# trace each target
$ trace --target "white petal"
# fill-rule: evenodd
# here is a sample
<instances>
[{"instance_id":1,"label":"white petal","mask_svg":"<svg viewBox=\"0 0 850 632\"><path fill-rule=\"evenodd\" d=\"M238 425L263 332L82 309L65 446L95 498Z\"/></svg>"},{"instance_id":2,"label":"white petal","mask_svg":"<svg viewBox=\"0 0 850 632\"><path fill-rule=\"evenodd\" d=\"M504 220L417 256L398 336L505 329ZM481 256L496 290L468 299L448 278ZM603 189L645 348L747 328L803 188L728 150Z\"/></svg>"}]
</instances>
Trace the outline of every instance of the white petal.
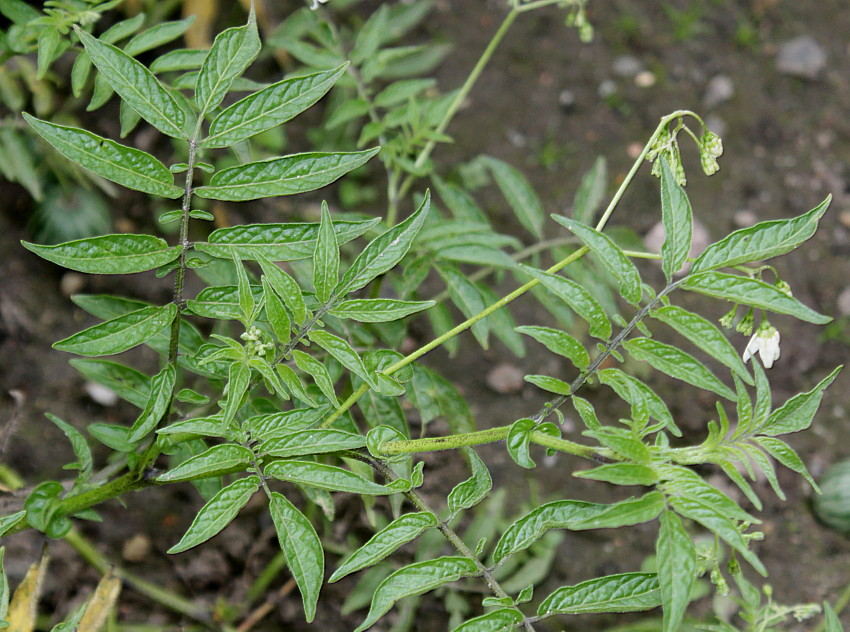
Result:
<instances>
[{"instance_id":1,"label":"white petal","mask_svg":"<svg viewBox=\"0 0 850 632\"><path fill-rule=\"evenodd\" d=\"M757 334L752 336L744 352L743 357L743 361L746 362L757 353L761 350L761 342Z\"/></svg>"}]
</instances>

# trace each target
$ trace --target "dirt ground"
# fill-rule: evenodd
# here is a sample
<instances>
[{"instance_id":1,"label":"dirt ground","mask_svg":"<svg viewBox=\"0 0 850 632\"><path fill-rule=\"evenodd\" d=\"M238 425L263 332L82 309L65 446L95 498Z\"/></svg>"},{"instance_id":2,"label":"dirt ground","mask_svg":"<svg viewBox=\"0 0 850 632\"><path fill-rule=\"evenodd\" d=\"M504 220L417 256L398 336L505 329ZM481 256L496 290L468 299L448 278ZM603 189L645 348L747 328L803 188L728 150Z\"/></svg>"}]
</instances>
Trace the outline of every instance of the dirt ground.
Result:
<instances>
[{"instance_id":1,"label":"dirt ground","mask_svg":"<svg viewBox=\"0 0 850 632\"><path fill-rule=\"evenodd\" d=\"M801 301L840 320L828 330L778 317L783 356L771 373L775 402L810 387L848 356L850 305L850 268L850 39L850 9L843 0L801 3L778 0L717 0L710 2L590 2L589 16L597 31L592 43L582 44L555 8L519 18L449 132L457 141L434 154L439 164L452 164L486 152L521 168L534 183L549 213L568 209L581 176L599 155L607 157L612 180L619 181L663 114L690 108L706 118L724 139L720 173L708 179L699 172L695 149L684 144L690 171L688 190L696 217L714 239L748 223L801 214L832 193L834 200L818 234L803 249L779 260L777 267ZM89 420L127 422L130 408L98 406L84 393L82 379L49 344L79 328L84 317L60 291L61 272L20 249L31 204L20 189L6 187L0 230L0 424L15 424L3 460L31 483L64 475L58 466L72 457L64 437L42 418L47 410L81 427ZM210 606L220 597L236 604L275 551L273 529L264 512L258 510L197 551L172 558L164 553L186 527L200 498L188 490L147 490L103 507L104 523L83 525L80 530L111 558L143 577ZM765 541L756 545L778 602L835 601L850 582L850 540L818 524L810 509L811 489L795 475L783 469L778 475L789 500L778 501L763 481L755 486L762 499ZM481 427L505 423L533 412L541 401L532 386L513 396L495 393L485 385L489 368L506 361L529 373L542 372L548 358L532 355L518 361L499 346L483 354L470 338L454 361L436 353L427 360L463 387ZM653 549L654 527L644 527L611 533L567 534L549 576L536 594L601 573L634 571ZM444 91L460 84L506 13L502 1L440 1L427 31L455 46L437 76ZM850 456L850 373L844 372L829 390L812 429L789 440L817 478L831 464ZM348 630L360 623L362 613L339 616L339 606L354 582L324 589L314 627L304 624L297 598L281 598L255 630ZM67 612L99 576L63 543L55 543L43 610ZM644 234L660 219L656 179L643 170L612 221ZM574 481L568 474L585 464L562 458L544 478L540 495L599 500L600 487ZM161 629L180 629L174 616L127 589L122 596L118 620L159 624ZM824 64L807 78L778 63L789 41L807 35L824 55ZM699 440L712 405L672 388L668 404L694 440ZM24 534L7 537L7 570L14 584L37 555L43 542L35 535ZM483 451L497 481L519 495L528 494L526 479L501 448ZM446 630L441 603L426 599L413 630ZM598 630L621 619L589 618L556 622L540 630ZM339 505L337 537L363 524L355 501ZM489 201L499 230L515 231L496 194ZM84 292L121 291L121 280L85 280ZM137 561L127 561L125 546L135 537L150 546ZM435 481L429 491L446 486L436 470L447 461L436 458L427 465ZM161 298L167 284L143 287L144 298ZM789 625L791 630L814 630L812 622ZM17 409L10 391L22 394L24 403ZM271 586L276 590L286 583L286 571ZM153 365L153 356L139 355L139 363ZM711 604L699 603L697 613L708 613ZM516 313L533 318L522 304Z\"/></svg>"}]
</instances>

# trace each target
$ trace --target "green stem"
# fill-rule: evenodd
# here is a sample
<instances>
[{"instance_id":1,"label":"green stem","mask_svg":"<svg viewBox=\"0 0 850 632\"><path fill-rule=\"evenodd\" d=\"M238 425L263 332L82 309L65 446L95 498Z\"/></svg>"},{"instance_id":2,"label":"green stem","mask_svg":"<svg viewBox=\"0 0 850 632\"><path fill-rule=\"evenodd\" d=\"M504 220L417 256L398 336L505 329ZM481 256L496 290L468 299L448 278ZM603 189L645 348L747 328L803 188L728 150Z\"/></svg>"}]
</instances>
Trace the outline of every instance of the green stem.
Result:
<instances>
[{"instance_id":1,"label":"green stem","mask_svg":"<svg viewBox=\"0 0 850 632\"><path fill-rule=\"evenodd\" d=\"M99 572L103 574L112 568L114 574L141 594L155 602L189 618L211 627L211 620L208 614L198 605L173 593L173 591L164 589L114 565L104 556L85 538L74 528L63 538L83 559Z\"/></svg>"}]
</instances>

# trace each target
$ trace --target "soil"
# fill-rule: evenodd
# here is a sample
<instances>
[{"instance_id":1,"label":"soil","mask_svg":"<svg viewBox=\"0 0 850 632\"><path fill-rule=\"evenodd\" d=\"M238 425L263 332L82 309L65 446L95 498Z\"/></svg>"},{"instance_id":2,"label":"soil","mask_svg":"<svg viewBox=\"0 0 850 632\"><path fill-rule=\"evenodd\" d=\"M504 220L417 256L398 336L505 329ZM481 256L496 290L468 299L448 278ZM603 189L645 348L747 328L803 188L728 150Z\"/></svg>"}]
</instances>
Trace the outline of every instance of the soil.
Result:
<instances>
[{"instance_id":1,"label":"soil","mask_svg":"<svg viewBox=\"0 0 850 632\"><path fill-rule=\"evenodd\" d=\"M439 148L434 159L445 166L488 153L519 167L533 181L549 213L568 211L581 176L599 155L607 158L612 181L619 183L661 116L677 109L694 109L722 134L725 150L719 174L707 179L700 172L693 147L683 144L690 175L688 189L696 217L714 239L748 222L799 215L831 194L834 200L818 234L804 247L778 261L777 268L801 301L840 320L828 331L789 319L775 318L782 335L782 357L770 374L775 403L811 386L847 357L850 334L837 302L850 277L850 189L847 165L850 160L850 10L843 0L823 0L817 4L758 0L647 3L634 0L617 0L588 7L596 37L586 45L563 22L563 10L549 9L519 17L449 131L456 143ZM0 223L0 416L9 434L3 461L31 484L67 476L59 466L72 458L65 437L42 417L49 411L81 428L91 421L128 422L131 408L98 405L85 393L83 380L50 345L89 322L61 291L62 272L19 248L31 205L21 189L6 185ZM247 508L245 517L196 552L170 557L163 552L181 536L201 502L193 489L146 490L100 508L104 523L82 523L79 528L108 558L164 588L187 596L212 612L215 602L244 603L247 587L274 555L276 544L266 512ZM778 471L788 501L777 500L763 480L754 485L766 504L759 515L766 540L754 546L768 569L775 599L782 603L836 601L850 581L850 540L818 524L810 508L811 489L792 472ZM501 395L487 387L490 368L504 361L530 373L546 372L550 359L540 354L517 360L500 346L481 353L470 336L454 360L435 352L427 361L461 386L481 428L533 414L543 400L532 386ZM645 526L616 532L567 534L547 578L535 591L539 598L555 587L605 573L636 570L653 551L654 527ZM458 2L440 1L427 31L455 46L436 76L445 91L459 85L506 14L502 1ZM843 373L828 392L812 428L789 439L817 479L830 464L849 457L850 374ZM356 584L350 579L324 589L314 627L306 625L285 571L271 585L279 594L255 630L351 630L362 620L362 612L340 616L340 605ZM63 542L50 543L52 559L42 611L64 614L90 591L99 575ZM657 181L644 169L612 220L645 235L659 220ZM569 474L587 464L567 458L550 462L535 494L608 501L616 491L574 480ZM826 66L811 79L789 75L777 68L777 57L786 41L809 35L826 55ZM117 618L176 630L189 623L125 588ZM696 399L685 389L670 388L664 395L692 441L700 440L713 403ZM511 499L529 497L528 479L500 447L481 450L498 486L506 486ZM7 537L6 569L14 586L37 555L44 541L30 532ZM329 541L343 544L348 533L367 533L358 500L341 499ZM449 457L428 457L426 493L437 496L463 475ZM425 599L412 629L423 632L448 629L441 600ZM590 617L558 621L540 630L598 630L631 618ZM523 236L494 190L487 203L498 229ZM121 291L126 279L85 280L84 292ZM138 286L132 285L139 298L162 299L165 283ZM520 323L536 323L530 305L517 306ZM645 73L638 83L622 57L632 57ZM153 368L155 357L141 353L136 366ZM813 622L789 624L791 630L814 630ZM693 613L708 614L712 605L701 600ZM0 507L20 502L4 494ZM389 629L394 614L374 629ZM136 555L126 554L129 541L135 541Z\"/></svg>"}]
</instances>

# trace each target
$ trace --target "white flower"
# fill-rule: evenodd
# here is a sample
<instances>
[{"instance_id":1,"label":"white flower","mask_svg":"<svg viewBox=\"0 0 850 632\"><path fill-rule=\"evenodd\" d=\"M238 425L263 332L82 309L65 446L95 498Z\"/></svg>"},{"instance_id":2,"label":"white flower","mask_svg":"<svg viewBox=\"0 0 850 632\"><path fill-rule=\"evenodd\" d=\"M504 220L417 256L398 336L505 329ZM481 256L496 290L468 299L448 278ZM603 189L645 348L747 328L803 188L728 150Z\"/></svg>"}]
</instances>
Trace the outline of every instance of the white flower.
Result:
<instances>
[{"instance_id":1,"label":"white flower","mask_svg":"<svg viewBox=\"0 0 850 632\"><path fill-rule=\"evenodd\" d=\"M758 353L765 368L770 369L774 363L780 356L780 334L776 328L763 322L750 340L743 355L743 361L746 362L757 353Z\"/></svg>"},{"instance_id":2,"label":"white flower","mask_svg":"<svg viewBox=\"0 0 850 632\"><path fill-rule=\"evenodd\" d=\"M311 0L311 4L310 9L312 10L316 10L318 9L320 4L324 4L328 2L330 0Z\"/></svg>"}]
</instances>

